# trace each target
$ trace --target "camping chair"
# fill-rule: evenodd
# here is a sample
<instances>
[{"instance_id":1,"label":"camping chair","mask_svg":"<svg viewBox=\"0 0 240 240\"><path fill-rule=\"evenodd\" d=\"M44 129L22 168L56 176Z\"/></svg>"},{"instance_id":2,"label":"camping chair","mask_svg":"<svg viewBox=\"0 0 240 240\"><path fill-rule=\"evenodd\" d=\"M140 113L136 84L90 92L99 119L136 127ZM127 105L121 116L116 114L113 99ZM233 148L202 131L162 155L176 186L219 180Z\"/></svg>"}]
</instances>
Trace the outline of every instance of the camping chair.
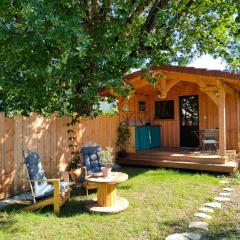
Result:
<instances>
[{"instance_id":1,"label":"camping chair","mask_svg":"<svg viewBox=\"0 0 240 240\"><path fill-rule=\"evenodd\" d=\"M100 173L101 171L101 165L99 161L100 159L99 154L98 154L101 150L100 146L96 145L98 146L92 146L84 147L81 149L82 159L83 159L81 169L82 169L83 185L86 190L86 195L88 195L88 190L91 189L96 189L97 187L97 185L96 184L84 181L85 177L93 174L94 173Z\"/></svg>"},{"instance_id":2,"label":"camping chair","mask_svg":"<svg viewBox=\"0 0 240 240\"><path fill-rule=\"evenodd\" d=\"M214 153L216 153L218 149L219 143L219 130L217 129L205 129L204 132L202 142L202 146L203 150L209 150Z\"/></svg>"},{"instance_id":3,"label":"camping chair","mask_svg":"<svg viewBox=\"0 0 240 240\"><path fill-rule=\"evenodd\" d=\"M47 179L40 160L40 156L34 152L28 154L24 153L24 162L27 170L28 176L28 180L30 184L31 191L33 199L33 204L30 205L24 208L24 210L35 210L44 207L48 205L53 205L54 213L59 216L60 213L60 207L67 201L69 201L70 195L71 190L69 186L69 178L66 174L62 176L66 181L61 182L59 178L53 179Z\"/></svg>"}]
</instances>

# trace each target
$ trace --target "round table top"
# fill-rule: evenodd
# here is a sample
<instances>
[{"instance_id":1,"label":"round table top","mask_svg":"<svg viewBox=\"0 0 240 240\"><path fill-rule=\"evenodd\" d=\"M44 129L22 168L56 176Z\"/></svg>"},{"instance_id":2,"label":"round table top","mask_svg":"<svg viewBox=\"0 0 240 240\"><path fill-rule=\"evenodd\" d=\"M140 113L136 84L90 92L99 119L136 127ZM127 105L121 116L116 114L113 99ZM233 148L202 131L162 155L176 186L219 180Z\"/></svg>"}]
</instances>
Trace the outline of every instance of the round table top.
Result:
<instances>
[{"instance_id":1,"label":"round table top","mask_svg":"<svg viewBox=\"0 0 240 240\"><path fill-rule=\"evenodd\" d=\"M111 172L110 176L108 177L103 177L103 174L101 173L93 174L89 176L85 177L85 180L89 182L100 184L100 183L111 184L117 184L126 181L128 179L128 175L126 173L118 172Z\"/></svg>"}]
</instances>

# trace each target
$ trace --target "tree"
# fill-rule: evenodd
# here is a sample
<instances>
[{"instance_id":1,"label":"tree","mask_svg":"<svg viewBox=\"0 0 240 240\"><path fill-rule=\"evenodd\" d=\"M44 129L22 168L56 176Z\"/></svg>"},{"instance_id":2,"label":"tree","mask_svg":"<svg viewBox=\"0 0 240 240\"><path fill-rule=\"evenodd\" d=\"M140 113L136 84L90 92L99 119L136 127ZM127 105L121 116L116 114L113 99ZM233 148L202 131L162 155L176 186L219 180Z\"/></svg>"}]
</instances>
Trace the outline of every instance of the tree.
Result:
<instances>
[{"instance_id":1,"label":"tree","mask_svg":"<svg viewBox=\"0 0 240 240\"><path fill-rule=\"evenodd\" d=\"M0 89L1 109L9 114L19 113L26 114L32 111L46 115L56 112L61 115L65 114L70 115L74 112L89 115L96 113L99 100L98 90L104 87L114 87L118 92L127 94L132 89L121 79L132 69L141 68L145 69L152 65L169 64L185 65L198 55L208 52L214 56L226 57L239 35L238 11L239 7L238 1L230 0L204 0L200 1L186 0L62 0L55 1L41 0L2 0L0 11ZM231 57L227 61L232 62Z\"/></svg>"}]
</instances>

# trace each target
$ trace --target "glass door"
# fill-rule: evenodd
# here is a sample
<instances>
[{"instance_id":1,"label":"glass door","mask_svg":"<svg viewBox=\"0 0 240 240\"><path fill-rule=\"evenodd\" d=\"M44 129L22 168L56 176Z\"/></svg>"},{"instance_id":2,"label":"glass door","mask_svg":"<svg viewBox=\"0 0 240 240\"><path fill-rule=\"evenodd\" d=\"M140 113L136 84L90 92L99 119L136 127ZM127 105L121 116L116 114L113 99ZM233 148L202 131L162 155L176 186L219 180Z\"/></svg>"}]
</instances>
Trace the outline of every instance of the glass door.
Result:
<instances>
[{"instance_id":1,"label":"glass door","mask_svg":"<svg viewBox=\"0 0 240 240\"><path fill-rule=\"evenodd\" d=\"M198 98L197 94L192 96L182 96L179 98L180 110L180 146L183 147L198 147L199 145L198 130L199 132L199 109Z\"/></svg>"}]
</instances>

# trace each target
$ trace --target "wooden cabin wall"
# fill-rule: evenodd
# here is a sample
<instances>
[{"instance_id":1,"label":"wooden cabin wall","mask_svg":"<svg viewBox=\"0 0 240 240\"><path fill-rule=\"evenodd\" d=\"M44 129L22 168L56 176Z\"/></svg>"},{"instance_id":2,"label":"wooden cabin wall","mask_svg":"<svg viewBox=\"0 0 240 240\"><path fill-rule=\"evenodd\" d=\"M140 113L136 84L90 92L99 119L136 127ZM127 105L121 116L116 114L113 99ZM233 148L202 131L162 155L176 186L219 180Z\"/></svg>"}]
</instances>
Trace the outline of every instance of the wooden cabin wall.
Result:
<instances>
[{"instance_id":1,"label":"wooden cabin wall","mask_svg":"<svg viewBox=\"0 0 240 240\"><path fill-rule=\"evenodd\" d=\"M236 93L237 97L236 95L237 101L237 151L240 152L240 91L239 91Z\"/></svg>"},{"instance_id":2,"label":"wooden cabin wall","mask_svg":"<svg viewBox=\"0 0 240 240\"><path fill-rule=\"evenodd\" d=\"M151 112L152 108L151 107L151 103L149 100L149 95L147 94L141 94L135 93L133 97L130 98L123 109L123 111L120 112L120 121L124 120L128 121L129 125L139 125L144 124L145 121L151 122ZM144 112L138 111L138 102L140 101L144 101L146 104L146 111ZM126 107L127 105L128 110L127 112L125 111L124 110Z\"/></svg>"},{"instance_id":3,"label":"wooden cabin wall","mask_svg":"<svg viewBox=\"0 0 240 240\"><path fill-rule=\"evenodd\" d=\"M126 119L132 119L132 125L134 125L134 120L139 126L138 115L142 113L138 113L138 101L146 101L146 107L145 120L148 121L150 120L152 124L161 126L161 141L162 147L180 147L180 127L179 104L179 96L195 95L199 95L199 126L200 130L208 128L218 128L218 108L216 104L205 94L201 92L197 84L192 83L188 82L181 82L176 85L170 90L166 99L163 100L174 100L174 119L164 120L154 119L155 101L159 101L156 91L149 92L144 95L136 94L129 100L128 105L128 113L120 112L120 120ZM227 149L238 149L238 136L240 136L239 122L240 116L240 112L237 106L240 106L240 97L236 90L234 96L227 94L226 97L226 120L227 124L226 129L227 133Z\"/></svg>"},{"instance_id":4,"label":"wooden cabin wall","mask_svg":"<svg viewBox=\"0 0 240 240\"><path fill-rule=\"evenodd\" d=\"M179 96L195 95L199 95L199 126L200 130L208 128L218 128L218 108L216 104L205 94L201 92L197 84L186 82L181 82L174 86L169 92L166 100L174 100L175 106L174 104L175 118L172 120L160 120L154 119L154 111L152 111L152 123L154 124L161 125L162 132L161 133L161 141L163 147L180 147L180 127L179 100ZM236 91L234 96L227 94L226 97L226 120L227 149L238 149L238 128L237 109L238 95ZM152 107L154 110L154 102L159 100L155 92L152 99Z\"/></svg>"},{"instance_id":5,"label":"wooden cabin wall","mask_svg":"<svg viewBox=\"0 0 240 240\"><path fill-rule=\"evenodd\" d=\"M152 113L152 123L156 125L160 125L161 127L161 141L162 147L179 147L180 145L180 126L179 105L179 96L194 95L199 95L199 89L197 85L195 84L188 83L184 82L180 82L180 83L176 85L168 92L168 96L165 100L174 100L174 119L164 119L162 120L158 119L154 119L154 112L153 110ZM155 101L159 101L159 100L156 93L153 93L151 101L152 101L152 109L154 110L155 108Z\"/></svg>"}]
</instances>

